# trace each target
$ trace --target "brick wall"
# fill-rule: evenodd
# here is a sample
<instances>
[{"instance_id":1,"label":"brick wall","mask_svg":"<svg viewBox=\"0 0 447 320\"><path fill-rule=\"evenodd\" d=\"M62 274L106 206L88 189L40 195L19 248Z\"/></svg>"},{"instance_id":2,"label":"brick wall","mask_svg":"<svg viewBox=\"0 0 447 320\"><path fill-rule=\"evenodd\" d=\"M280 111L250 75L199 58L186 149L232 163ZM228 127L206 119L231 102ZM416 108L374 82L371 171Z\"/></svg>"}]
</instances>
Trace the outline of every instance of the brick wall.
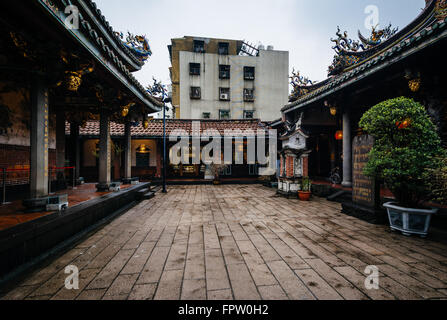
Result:
<instances>
[{"instance_id":1,"label":"brick wall","mask_svg":"<svg viewBox=\"0 0 447 320\"><path fill-rule=\"evenodd\" d=\"M7 175L7 183L16 185L25 184L29 184L30 153L30 148L31 147L0 144L0 171L4 168L9 169L25 169L24 171L8 172ZM56 150L50 148L49 153L49 166L52 167L56 166ZM3 176L4 175L0 174L0 180L2 183Z\"/></svg>"},{"instance_id":2,"label":"brick wall","mask_svg":"<svg viewBox=\"0 0 447 320\"><path fill-rule=\"evenodd\" d=\"M284 158L281 154L280 159L280 176L283 177L284 167Z\"/></svg>"},{"instance_id":3,"label":"brick wall","mask_svg":"<svg viewBox=\"0 0 447 320\"><path fill-rule=\"evenodd\" d=\"M303 176L305 177L309 177L309 157L303 157L302 161L303 171Z\"/></svg>"},{"instance_id":4,"label":"brick wall","mask_svg":"<svg viewBox=\"0 0 447 320\"><path fill-rule=\"evenodd\" d=\"M286 159L287 164L286 165L286 176L289 177L293 177L294 175L294 158L291 156L287 156Z\"/></svg>"}]
</instances>

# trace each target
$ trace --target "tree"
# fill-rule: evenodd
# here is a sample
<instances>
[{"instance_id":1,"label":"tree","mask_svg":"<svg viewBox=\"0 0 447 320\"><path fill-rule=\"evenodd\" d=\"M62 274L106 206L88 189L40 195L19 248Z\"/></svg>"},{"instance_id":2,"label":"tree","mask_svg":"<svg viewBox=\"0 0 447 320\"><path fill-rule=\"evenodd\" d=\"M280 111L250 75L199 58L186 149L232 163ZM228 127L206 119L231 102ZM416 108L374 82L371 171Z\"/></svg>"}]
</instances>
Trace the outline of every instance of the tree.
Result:
<instances>
[{"instance_id":1,"label":"tree","mask_svg":"<svg viewBox=\"0 0 447 320\"><path fill-rule=\"evenodd\" d=\"M445 154L445 150L441 146L441 142L435 126L431 120L424 106L408 98L400 97L382 102L372 108L364 114L360 122L360 126L375 138L375 144L370 153L369 161L365 169L365 175L382 180L393 193L400 205L407 207L418 207L421 201L428 198L430 194L430 181L428 171L438 166L436 158Z\"/></svg>"}]
</instances>

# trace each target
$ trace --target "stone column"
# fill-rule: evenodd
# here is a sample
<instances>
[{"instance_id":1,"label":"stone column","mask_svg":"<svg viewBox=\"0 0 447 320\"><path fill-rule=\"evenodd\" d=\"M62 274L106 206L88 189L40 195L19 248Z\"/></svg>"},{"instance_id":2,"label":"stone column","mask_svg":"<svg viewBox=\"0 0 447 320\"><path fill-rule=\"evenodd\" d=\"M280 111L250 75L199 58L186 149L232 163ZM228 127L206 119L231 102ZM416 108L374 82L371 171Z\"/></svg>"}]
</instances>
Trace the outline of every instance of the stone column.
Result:
<instances>
[{"instance_id":1,"label":"stone column","mask_svg":"<svg viewBox=\"0 0 447 320\"><path fill-rule=\"evenodd\" d=\"M111 140L110 136L109 115L103 110L100 115L100 131L99 154L99 180L97 186L97 191L108 191L110 186L111 180Z\"/></svg>"},{"instance_id":2,"label":"stone column","mask_svg":"<svg viewBox=\"0 0 447 320\"><path fill-rule=\"evenodd\" d=\"M70 125L70 132L71 148L73 148L71 152L71 166L75 166L75 180L79 182L80 172L80 151L81 145L80 147L79 130L79 124L74 122L73 121Z\"/></svg>"},{"instance_id":3,"label":"stone column","mask_svg":"<svg viewBox=\"0 0 447 320\"><path fill-rule=\"evenodd\" d=\"M48 91L42 79L34 81L31 93L31 110L30 155L30 197L34 199L48 196L48 157L49 135L49 111L48 104L49 102Z\"/></svg>"},{"instance_id":4,"label":"stone column","mask_svg":"<svg viewBox=\"0 0 447 320\"><path fill-rule=\"evenodd\" d=\"M132 165L132 157L131 136L131 126L130 122L126 122L125 125L124 149L124 182L129 183L130 183L130 179L132 178L132 171L131 173Z\"/></svg>"},{"instance_id":5,"label":"stone column","mask_svg":"<svg viewBox=\"0 0 447 320\"><path fill-rule=\"evenodd\" d=\"M57 111L56 120L56 166L59 167L65 167L65 144L66 140L65 131L65 113L62 109Z\"/></svg>"},{"instance_id":6,"label":"stone column","mask_svg":"<svg viewBox=\"0 0 447 320\"><path fill-rule=\"evenodd\" d=\"M343 115L343 180L342 185L345 187L352 187L352 148L351 129L350 118L349 114L346 110Z\"/></svg>"}]
</instances>

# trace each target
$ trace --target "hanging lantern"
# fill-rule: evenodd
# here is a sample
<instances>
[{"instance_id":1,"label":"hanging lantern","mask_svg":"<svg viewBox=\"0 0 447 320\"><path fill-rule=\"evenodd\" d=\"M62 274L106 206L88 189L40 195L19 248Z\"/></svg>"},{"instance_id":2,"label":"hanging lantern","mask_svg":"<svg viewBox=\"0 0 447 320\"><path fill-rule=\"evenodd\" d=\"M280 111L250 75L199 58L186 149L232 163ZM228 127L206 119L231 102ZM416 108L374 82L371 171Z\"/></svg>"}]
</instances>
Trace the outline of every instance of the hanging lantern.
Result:
<instances>
[{"instance_id":1,"label":"hanging lantern","mask_svg":"<svg viewBox=\"0 0 447 320\"><path fill-rule=\"evenodd\" d=\"M331 106L330 109L330 113L332 116L336 116L337 114L337 108L335 106Z\"/></svg>"},{"instance_id":2,"label":"hanging lantern","mask_svg":"<svg viewBox=\"0 0 447 320\"><path fill-rule=\"evenodd\" d=\"M408 84L409 84L409 87L412 92L416 92L419 91L421 84L421 79L419 78L411 80L410 80Z\"/></svg>"},{"instance_id":3,"label":"hanging lantern","mask_svg":"<svg viewBox=\"0 0 447 320\"><path fill-rule=\"evenodd\" d=\"M78 72L66 71L65 80L67 90L74 92L78 91L78 90L82 83L82 73Z\"/></svg>"},{"instance_id":4,"label":"hanging lantern","mask_svg":"<svg viewBox=\"0 0 447 320\"><path fill-rule=\"evenodd\" d=\"M126 117L128 115L129 111L128 107L126 106L125 108L124 106L121 113L122 117Z\"/></svg>"},{"instance_id":5,"label":"hanging lantern","mask_svg":"<svg viewBox=\"0 0 447 320\"><path fill-rule=\"evenodd\" d=\"M343 140L343 131L340 130L336 132L335 135L335 139L338 141Z\"/></svg>"}]
</instances>

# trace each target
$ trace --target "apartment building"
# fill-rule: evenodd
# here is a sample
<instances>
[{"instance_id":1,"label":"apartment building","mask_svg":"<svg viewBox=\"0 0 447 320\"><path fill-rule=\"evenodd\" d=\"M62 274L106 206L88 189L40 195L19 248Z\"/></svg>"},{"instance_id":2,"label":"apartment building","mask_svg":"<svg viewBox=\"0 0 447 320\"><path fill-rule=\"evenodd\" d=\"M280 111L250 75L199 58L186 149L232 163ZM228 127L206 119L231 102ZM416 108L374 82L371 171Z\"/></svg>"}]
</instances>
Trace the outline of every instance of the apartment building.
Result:
<instances>
[{"instance_id":1,"label":"apartment building","mask_svg":"<svg viewBox=\"0 0 447 320\"><path fill-rule=\"evenodd\" d=\"M175 118L180 119L209 119L216 120L259 119L263 121L272 121L276 119L282 105L287 104L288 96L289 53L285 51L275 51L270 45L266 50L263 46L254 47L240 40L232 40L190 37L171 39L171 45L168 46L171 62L170 72L172 83L172 103L175 109Z\"/></svg>"}]
</instances>

